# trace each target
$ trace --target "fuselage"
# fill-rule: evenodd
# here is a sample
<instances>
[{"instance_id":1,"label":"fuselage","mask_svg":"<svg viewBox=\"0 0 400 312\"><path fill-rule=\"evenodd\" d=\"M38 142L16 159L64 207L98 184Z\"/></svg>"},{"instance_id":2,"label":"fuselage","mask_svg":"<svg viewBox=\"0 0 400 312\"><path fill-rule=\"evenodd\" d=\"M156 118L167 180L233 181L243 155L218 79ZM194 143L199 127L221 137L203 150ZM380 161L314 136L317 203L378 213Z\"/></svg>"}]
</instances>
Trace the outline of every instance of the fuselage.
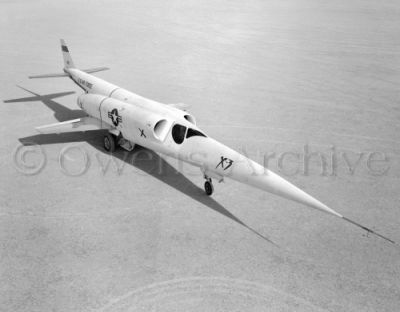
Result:
<instances>
[{"instance_id":1,"label":"fuselage","mask_svg":"<svg viewBox=\"0 0 400 312\"><path fill-rule=\"evenodd\" d=\"M80 70L68 68L64 70L76 84L84 90L85 94L78 98L78 105L91 116L97 118L122 135L124 139L150 149L176 158L200 168L204 176L222 181L226 177L278 195L337 216L341 216L333 210L284 179L261 165L204 134L196 125L195 118L186 112L168 105L151 100L131 92Z\"/></svg>"},{"instance_id":2,"label":"fuselage","mask_svg":"<svg viewBox=\"0 0 400 312\"><path fill-rule=\"evenodd\" d=\"M78 98L78 105L91 116L101 120L117 130L127 140L153 150L179 159L201 168L203 172L214 178L222 179L230 171L226 171L241 157L239 153L210 138L201 130L197 127L195 118L187 112L166 104L151 100L77 69L65 69L72 80L86 93ZM218 166L221 161L221 157L228 158Z\"/></svg>"}]
</instances>

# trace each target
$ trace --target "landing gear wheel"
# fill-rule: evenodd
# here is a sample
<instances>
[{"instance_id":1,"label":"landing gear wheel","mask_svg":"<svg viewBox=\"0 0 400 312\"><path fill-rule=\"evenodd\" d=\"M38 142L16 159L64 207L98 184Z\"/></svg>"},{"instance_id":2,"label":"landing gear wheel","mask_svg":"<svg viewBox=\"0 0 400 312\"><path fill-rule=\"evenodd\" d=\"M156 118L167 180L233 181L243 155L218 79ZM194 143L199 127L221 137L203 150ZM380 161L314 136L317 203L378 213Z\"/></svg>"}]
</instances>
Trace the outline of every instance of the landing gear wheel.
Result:
<instances>
[{"instance_id":1,"label":"landing gear wheel","mask_svg":"<svg viewBox=\"0 0 400 312\"><path fill-rule=\"evenodd\" d=\"M212 185L211 179L205 182L204 187L205 191L208 196L212 195L212 194L214 190L213 183Z\"/></svg>"},{"instance_id":2,"label":"landing gear wheel","mask_svg":"<svg viewBox=\"0 0 400 312\"><path fill-rule=\"evenodd\" d=\"M104 136L104 147L107 152L114 152L116 147L116 137L110 133L108 133L108 134Z\"/></svg>"}]
</instances>

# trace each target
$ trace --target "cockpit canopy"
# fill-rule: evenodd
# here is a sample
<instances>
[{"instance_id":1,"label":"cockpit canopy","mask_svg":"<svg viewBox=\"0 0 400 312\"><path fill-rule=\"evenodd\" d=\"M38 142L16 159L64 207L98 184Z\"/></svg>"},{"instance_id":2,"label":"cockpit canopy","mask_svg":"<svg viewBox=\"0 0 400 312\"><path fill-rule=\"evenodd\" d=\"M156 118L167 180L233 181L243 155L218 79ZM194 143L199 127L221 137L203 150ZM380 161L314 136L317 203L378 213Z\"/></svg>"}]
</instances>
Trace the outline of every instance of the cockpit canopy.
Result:
<instances>
[{"instance_id":1,"label":"cockpit canopy","mask_svg":"<svg viewBox=\"0 0 400 312\"><path fill-rule=\"evenodd\" d=\"M189 127L186 134L186 138L188 138L194 136L201 136L206 137L206 135L205 135L201 132L197 130L190 128Z\"/></svg>"},{"instance_id":2,"label":"cockpit canopy","mask_svg":"<svg viewBox=\"0 0 400 312\"><path fill-rule=\"evenodd\" d=\"M172 129L172 137L175 142L175 143L180 144L184 141L186 134L186 138L189 138L195 136L199 136L206 137L206 135L196 129L188 128L185 126L179 124L175 124Z\"/></svg>"}]
</instances>

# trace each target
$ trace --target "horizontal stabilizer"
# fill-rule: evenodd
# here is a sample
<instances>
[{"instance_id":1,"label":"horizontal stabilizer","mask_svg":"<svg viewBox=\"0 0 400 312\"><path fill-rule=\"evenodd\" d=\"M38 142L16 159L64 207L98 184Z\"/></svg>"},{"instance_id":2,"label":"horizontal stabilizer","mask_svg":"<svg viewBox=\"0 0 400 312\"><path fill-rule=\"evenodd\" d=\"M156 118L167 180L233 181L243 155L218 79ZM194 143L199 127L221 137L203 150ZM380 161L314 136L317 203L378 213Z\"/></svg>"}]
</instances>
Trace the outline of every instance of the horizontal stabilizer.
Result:
<instances>
[{"instance_id":1,"label":"horizontal stabilizer","mask_svg":"<svg viewBox=\"0 0 400 312\"><path fill-rule=\"evenodd\" d=\"M38 127L35 129L39 132L43 134L55 133L76 132L95 130L104 129L110 129L111 127L106 124L95 118L89 117L85 117L77 119L56 123L52 124Z\"/></svg>"},{"instance_id":2,"label":"horizontal stabilizer","mask_svg":"<svg viewBox=\"0 0 400 312\"><path fill-rule=\"evenodd\" d=\"M52 74L35 75L27 77L30 79L39 78L47 78L62 77L66 77L70 76L66 73L54 73Z\"/></svg>"},{"instance_id":3,"label":"horizontal stabilizer","mask_svg":"<svg viewBox=\"0 0 400 312\"><path fill-rule=\"evenodd\" d=\"M53 73L49 74L37 75L28 76L29 79L42 78L52 78L65 77L69 77L69 74L67 73ZM80 70L86 73L93 73L103 71L111 69L107 67L95 67L97 68L92 68Z\"/></svg>"},{"instance_id":4,"label":"horizontal stabilizer","mask_svg":"<svg viewBox=\"0 0 400 312\"><path fill-rule=\"evenodd\" d=\"M97 67L95 68L84 69L81 71L88 73L93 73L103 71L111 69L107 67Z\"/></svg>"}]
</instances>

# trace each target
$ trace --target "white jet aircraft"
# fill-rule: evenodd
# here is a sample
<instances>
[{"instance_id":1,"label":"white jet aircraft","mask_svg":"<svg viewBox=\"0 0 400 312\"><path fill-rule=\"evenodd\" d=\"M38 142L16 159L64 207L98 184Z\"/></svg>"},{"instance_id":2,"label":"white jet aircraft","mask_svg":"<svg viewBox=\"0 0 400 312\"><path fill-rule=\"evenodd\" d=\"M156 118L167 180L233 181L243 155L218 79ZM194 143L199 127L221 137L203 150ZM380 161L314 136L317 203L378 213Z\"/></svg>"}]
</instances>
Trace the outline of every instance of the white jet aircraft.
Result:
<instances>
[{"instance_id":1,"label":"white jet aircraft","mask_svg":"<svg viewBox=\"0 0 400 312\"><path fill-rule=\"evenodd\" d=\"M104 67L81 70L75 67L66 44L61 39L61 47L64 60L64 73L31 76L28 78L68 77L73 80L85 93L78 97L77 103L80 108L87 113L87 117L43 126L36 128L41 133L56 133L102 129L107 129L108 133L104 138L104 147L106 151L113 152L119 146L129 151L137 144L159 153L171 156L195 166L199 167L205 178L204 188L207 195L211 195L214 189L212 179L222 182L226 177L300 203L343 219L394 244L394 241L343 216L263 166L209 137L197 127L195 118L185 111L186 106L182 104L164 104L148 99L91 75L91 73L109 69Z\"/></svg>"}]
</instances>

